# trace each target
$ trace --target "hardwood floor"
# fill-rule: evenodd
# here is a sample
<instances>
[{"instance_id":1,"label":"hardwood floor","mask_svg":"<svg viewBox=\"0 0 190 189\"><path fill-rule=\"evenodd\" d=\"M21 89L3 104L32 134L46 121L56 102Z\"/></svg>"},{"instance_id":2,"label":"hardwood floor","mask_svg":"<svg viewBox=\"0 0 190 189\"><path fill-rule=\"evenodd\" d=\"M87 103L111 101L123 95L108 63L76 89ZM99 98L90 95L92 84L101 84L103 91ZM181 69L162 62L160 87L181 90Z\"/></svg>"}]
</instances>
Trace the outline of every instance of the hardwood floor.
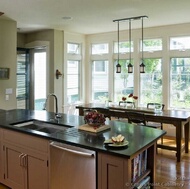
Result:
<instances>
[{"instance_id":1,"label":"hardwood floor","mask_svg":"<svg viewBox=\"0 0 190 189\"><path fill-rule=\"evenodd\" d=\"M190 189L190 151L188 154L184 153L183 153L181 162L176 162L176 152L167 150L159 149L158 150L157 158L156 173L156 177L155 188L157 189L161 188L166 189L174 189L179 188L186 189ZM171 138L164 138L164 144L171 145L175 145L175 141ZM189 145L190 147L190 142Z\"/></svg>"}]
</instances>

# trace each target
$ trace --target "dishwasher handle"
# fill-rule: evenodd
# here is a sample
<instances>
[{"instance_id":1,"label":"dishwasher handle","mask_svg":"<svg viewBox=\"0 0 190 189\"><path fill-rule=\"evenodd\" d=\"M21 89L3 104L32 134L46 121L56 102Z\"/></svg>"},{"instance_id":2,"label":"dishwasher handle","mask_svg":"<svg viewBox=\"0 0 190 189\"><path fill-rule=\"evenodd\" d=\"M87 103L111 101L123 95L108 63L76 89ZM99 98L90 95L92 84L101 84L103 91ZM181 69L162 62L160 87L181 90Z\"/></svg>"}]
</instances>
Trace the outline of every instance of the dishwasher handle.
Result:
<instances>
[{"instance_id":1,"label":"dishwasher handle","mask_svg":"<svg viewBox=\"0 0 190 189\"><path fill-rule=\"evenodd\" d=\"M94 153L88 153L79 151L66 148L59 145L54 144L54 142L51 142L50 144L51 146L61 150L69 152L80 155L88 157L94 157Z\"/></svg>"}]
</instances>

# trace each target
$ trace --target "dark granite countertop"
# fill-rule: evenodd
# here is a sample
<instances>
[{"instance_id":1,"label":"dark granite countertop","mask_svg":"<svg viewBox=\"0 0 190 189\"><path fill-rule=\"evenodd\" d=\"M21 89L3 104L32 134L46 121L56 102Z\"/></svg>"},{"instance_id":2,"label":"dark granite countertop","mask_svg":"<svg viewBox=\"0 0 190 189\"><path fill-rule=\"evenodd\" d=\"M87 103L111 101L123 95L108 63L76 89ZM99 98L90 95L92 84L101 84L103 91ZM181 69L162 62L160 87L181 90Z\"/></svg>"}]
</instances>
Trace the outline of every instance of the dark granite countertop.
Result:
<instances>
[{"instance_id":1,"label":"dark granite countertop","mask_svg":"<svg viewBox=\"0 0 190 189\"><path fill-rule=\"evenodd\" d=\"M166 133L165 131L157 129L150 128L142 126L136 126L120 121L107 121L106 124L110 125L112 128L98 133L94 133L78 130L79 126L84 124L84 118L81 116L62 114L61 113L62 117L55 121L54 118L54 113L44 111L40 111L26 110L17 109L13 110L4 111L0 112L0 127L12 130L39 137L45 138L49 140L65 143L89 149L99 152L103 152L123 157L129 158L138 152L142 149L154 143L158 139ZM70 127L64 131L62 131L50 134L45 133L18 127L13 126L12 124L26 121L29 120L37 120L54 123L60 126L66 125ZM104 145L104 141L121 133L126 139L129 143L128 146L122 147L107 147Z\"/></svg>"}]
</instances>

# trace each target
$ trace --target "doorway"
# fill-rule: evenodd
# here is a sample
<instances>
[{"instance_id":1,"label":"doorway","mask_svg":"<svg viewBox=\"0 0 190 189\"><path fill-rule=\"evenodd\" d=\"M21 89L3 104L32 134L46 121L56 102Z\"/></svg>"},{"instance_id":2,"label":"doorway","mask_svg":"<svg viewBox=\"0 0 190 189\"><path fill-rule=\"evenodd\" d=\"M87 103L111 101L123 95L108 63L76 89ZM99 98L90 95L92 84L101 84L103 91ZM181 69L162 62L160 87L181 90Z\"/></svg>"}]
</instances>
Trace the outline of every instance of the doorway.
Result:
<instances>
[{"instance_id":1,"label":"doorway","mask_svg":"<svg viewBox=\"0 0 190 189\"><path fill-rule=\"evenodd\" d=\"M17 97L16 95L17 101L17 109L27 109L42 110L43 108L46 97L47 91L47 56L46 47L41 47L39 48L27 49L21 48L23 49L19 48L17 50Z\"/></svg>"},{"instance_id":2,"label":"doorway","mask_svg":"<svg viewBox=\"0 0 190 189\"><path fill-rule=\"evenodd\" d=\"M30 90L29 82L30 84L29 69L29 49L21 48L17 48L17 74L16 72L17 78L17 84L16 93L17 109L29 109L30 104L29 101L30 97L30 93L29 88Z\"/></svg>"},{"instance_id":3,"label":"doorway","mask_svg":"<svg viewBox=\"0 0 190 189\"><path fill-rule=\"evenodd\" d=\"M33 83L32 92L33 90L33 109L36 110L43 110L44 104L46 98L47 90L46 83L47 85L47 81L46 74L47 76L46 70L47 70L46 66L47 66L46 62L47 62L46 48L41 48L39 49L34 49L33 54L32 52L33 58L33 74L31 74L32 79Z\"/></svg>"}]
</instances>

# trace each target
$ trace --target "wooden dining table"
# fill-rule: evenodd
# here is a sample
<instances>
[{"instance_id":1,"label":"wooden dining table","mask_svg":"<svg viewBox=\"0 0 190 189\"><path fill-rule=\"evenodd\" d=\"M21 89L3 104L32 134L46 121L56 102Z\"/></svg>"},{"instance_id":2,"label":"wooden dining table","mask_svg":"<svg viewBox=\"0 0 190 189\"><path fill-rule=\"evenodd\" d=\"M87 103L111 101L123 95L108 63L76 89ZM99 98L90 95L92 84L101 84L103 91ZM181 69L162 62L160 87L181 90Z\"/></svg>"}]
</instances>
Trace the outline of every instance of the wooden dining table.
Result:
<instances>
[{"instance_id":1,"label":"wooden dining table","mask_svg":"<svg viewBox=\"0 0 190 189\"><path fill-rule=\"evenodd\" d=\"M88 103L90 104L82 104L75 107L80 110L79 111L79 115L83 116L85 111L85 110L94 109L98 109L100 112L110 116L124 118L126 118L126 111L133 111L145 113L146 121L152 121L160 123L164 123L173 125L175 128L175 130L176 146L169 146L162 144L158 144L157 147L160 148L168 150L176 151L176 154L177 162L181 162L182 154L185 150L185 154L189 152L189 133L190 115L190 111L178 110L164 110L158 113L155 113L153 109L148 109L144 107L137 107L135 108L116 105L107 106L104 104L92 103ZM184 132L184 145L182 140L183 138L183 130Z\"/></svg>"}]
</instances>

